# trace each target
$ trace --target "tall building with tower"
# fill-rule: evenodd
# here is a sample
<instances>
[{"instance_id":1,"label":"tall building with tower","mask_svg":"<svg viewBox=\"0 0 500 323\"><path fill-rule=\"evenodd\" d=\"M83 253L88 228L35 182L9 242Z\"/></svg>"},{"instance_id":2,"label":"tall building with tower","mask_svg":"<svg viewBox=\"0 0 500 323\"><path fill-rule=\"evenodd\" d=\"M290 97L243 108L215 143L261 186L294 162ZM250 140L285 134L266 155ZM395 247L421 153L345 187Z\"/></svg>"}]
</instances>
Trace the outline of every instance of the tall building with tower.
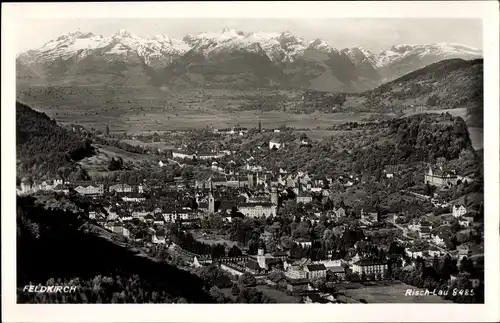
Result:
<instances>
[{"instance_id":1,"label":"tall building with tower","mask_svg":"<svg viewBox=\"0 0 500 323\"><path fill-rule=\"evenodd\" d=\"M259 246L257 256L257 261L261 269L262 268L266 268L266 256L265 258L264 250L263 246Z\"/></svg>"},{"instance_id":2,"label":"tall building with tower","mask_svg":"<svg viewBox=\"0 0 500 323\"><path fill-rule=\"evenodd\" d=\"M274 186L271 190L271 203L275 205L279 204L278 203L278 193L276 188Z\"/></svg>"},{"instance_id":3,"label":"tall building with tower","mask_svg":"<svg viewBox=\"0 0 500 323\"><path fill-rule=\"evenodd\" d=\"M215 212L215 200L213 194L212 181L210 178L209 183L209 189L208 206L208 210L209 214L214 214Z\"/></svg>"},{"instance_id":4,"label":"tall building with tower","mask_svg":"<svg viewBox=\"0 0 500 323\"><path fill-rule=\"evenodd\" d=\"M253 189L254 188L257 186L257 174L248 174L248 187Z\"/></svg>"}]
</instances>

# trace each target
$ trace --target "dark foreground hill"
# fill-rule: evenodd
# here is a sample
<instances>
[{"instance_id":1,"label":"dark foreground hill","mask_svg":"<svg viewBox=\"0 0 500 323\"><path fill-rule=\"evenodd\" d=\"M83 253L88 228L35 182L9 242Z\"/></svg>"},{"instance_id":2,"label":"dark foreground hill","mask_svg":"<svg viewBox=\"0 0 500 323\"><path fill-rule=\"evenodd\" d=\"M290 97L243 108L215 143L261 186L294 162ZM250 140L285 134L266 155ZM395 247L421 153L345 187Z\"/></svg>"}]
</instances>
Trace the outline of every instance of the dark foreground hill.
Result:
<instances>
[{"instance_id":1,"label":"dark foreground hill","mask_svg":"<svg viewBox=\"0 0 500 323\"><path fill-rule=\"evenodd\" d=\"M203 281L196 276L165 263L159 263L149 258L137 255L128 249L91 232L93 227L83 213L86 203L75 201L69 202L66 197L55 195L17 198L17 273L18 303L167 303L178 302L201 303L214 303L206 291ZM75 293L43 294L21 292L22 288L29 284L51 285L69 284L79 287Z\"/></svg>"}]
</instances>

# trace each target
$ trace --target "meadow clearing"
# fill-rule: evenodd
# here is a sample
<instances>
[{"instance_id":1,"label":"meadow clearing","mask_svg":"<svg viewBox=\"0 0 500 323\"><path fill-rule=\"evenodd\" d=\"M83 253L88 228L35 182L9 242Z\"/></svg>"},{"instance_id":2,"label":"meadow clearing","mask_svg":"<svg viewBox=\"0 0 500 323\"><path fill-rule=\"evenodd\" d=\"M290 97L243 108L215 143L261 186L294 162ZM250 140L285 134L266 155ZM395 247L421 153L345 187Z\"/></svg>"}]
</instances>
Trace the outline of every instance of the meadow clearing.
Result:
<instances>
[{"instance_id":1,"label":"meadow clearing","mask_svg":"<svg viewBox=\"0 0 500 323\"><path fill-rule=\"evenodd\" d=\"M290 295L285 292L271 287L266 285L258 285L256 288L264 294L270 298L275 300L278 303L283 303L287 304L296 303L300 303L300 299L301 298Z\"/></svg>"},{"instance_id":2,"label":"meadow clearing","mask_svg":"<svg viewBox=\"0 0 500 323\"><path fill-rule=\"evenodd\" d=\"M438 296L431 295L425 296L405 296L406 291L410 289L415 290L418 288L401 283L397 283L392 285L366 286L358 288L342 290L346 297L348 297L359 301L363 299L368 303L452 303L450 301L445 300ZM423 290L422 288L417 290Z\"/></svg>"},{"instance_id":3,"label":"meadow clearing","mask_svg":"<svg viewBox=\"0 0 500 323\"><path fill-rule=\"evenodd\" d=\"M123 161L136 167L138 167L144 161L151 163L156 163L155 157L147 154L140 154L129 152L113 146L106 146L98 144L94 144L96 152L93 156L87 157L78 162L88 173L90 177L99 176L105 176L111 173L108 169L109 162L113 157L116 158L121 157Z\"/></svg>"},{"instance_id":4,"label":"meadow clearing","mask_svg":"<svg viewBox=\"0 0 500 323\"><path fill-rule=\"evenodd\" d=\"M235 244L237 247L238 243L234 241L227 239L228 238L223 235L214 233L205 234L204 236L203 231L204 230L191 230L191 232L194 238L198 241L208 244L225 244L230 248L234 246Z\"/></svg>"}]
</instances>

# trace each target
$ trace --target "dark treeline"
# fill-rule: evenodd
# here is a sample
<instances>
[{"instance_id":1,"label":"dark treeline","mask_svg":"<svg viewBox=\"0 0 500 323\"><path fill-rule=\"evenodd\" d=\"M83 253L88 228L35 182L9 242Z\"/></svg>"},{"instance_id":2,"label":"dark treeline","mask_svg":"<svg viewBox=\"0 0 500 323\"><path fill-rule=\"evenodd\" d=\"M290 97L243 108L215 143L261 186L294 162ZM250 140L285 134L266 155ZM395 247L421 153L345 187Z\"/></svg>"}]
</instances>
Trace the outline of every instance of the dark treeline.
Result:
<instances>
[{"instance_id":1,"label":"dark treeline","mask_svg":"<svg viewBox=\"0 0 500 323\"><path fill-rule=\"evenodd\" d=\"M390 270L388 274L391 278L398 280L410 285L420 288L425 288L431 290L441 291L444 293L443 298L458 303L484 303L484 286L482 283L474 289L469 278L478 273L479 269L475 268L472 259L463 258L458 267L456 261L450 255L446 255L442 260L435 256L431 265L426 267L425 262L422 258L418 257L416 261L416 267L409 270L400 267L396 267ZM455 276L456 280L449 282L451 275Z\"/></svg>"},{"instance_id":2,"label":"dark treeline","mask_svg":"<svg viewBox=\"0 0 500 323\"><path fill-rule=\"evenodd\" d=\"M178 228L174 228L171 232L171 240L185 250L196 254L203 255L210 255L213 259L217 259L226 256L225 246L221 244L208 244L198 241L193 237L191 233L178 230Z\"/></svg>"}]
</instances>

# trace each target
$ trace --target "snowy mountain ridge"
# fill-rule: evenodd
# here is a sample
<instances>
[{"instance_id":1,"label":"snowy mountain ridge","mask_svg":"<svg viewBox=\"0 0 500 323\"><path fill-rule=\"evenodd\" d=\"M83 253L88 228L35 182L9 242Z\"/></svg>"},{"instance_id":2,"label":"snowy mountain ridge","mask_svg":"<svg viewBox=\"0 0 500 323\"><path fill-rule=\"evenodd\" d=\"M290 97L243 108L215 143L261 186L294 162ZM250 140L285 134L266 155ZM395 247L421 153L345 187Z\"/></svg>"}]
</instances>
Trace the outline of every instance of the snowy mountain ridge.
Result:
<instances>
[{"instance_id":1,"label":"snowy mountain ridge","mask_svg":"<svg viewBox=\"0 0 500 323\"><path fill-rule=\"evenodd\" d=\"M239 57L235 69L241 71L242 66L257 64L248 55L259 57L259 63L276 67L302 85L298 80L303 77L322 82L327 79L338 79L349 88L359 89L376 85L383 81L394 79L424 66L444 59L453 58L473 59L483 57L480 50L459 44L451 43L441 43L418 45L401 44L393 46L377 54L362 47L347 48L340 50L320 38L308 41L289 32L246 32L225 28L218 32L202 32L195 34L189 34L180 39L174 39L164 34L147 37L138 36L126 30L120 30L110 37L106 37L88 32L72 32L49 41L39 48L28 51L18 55L18 63L42 75L55 62L59 62L58 69L49 73L55 78L61 71L61 63L66 70L77 71L69 65L77 65L84 61L85 71L89 70L90 59L129 64L143 64L154 71L162 71L176 62L180 62L185 72L192 71L193 56L196 64L206 64L213 61L217 66L222 60ZM371 80L369 85L353 86L358 78ZM225 74L234 66L224 65ZM169 74L178 75L180 70L176 70ZM271 74L266 78L274 78ZM294 78L293 73L299 73ZM244 58L250 59L245 63Z\"/></svg>"}]
</instances>

